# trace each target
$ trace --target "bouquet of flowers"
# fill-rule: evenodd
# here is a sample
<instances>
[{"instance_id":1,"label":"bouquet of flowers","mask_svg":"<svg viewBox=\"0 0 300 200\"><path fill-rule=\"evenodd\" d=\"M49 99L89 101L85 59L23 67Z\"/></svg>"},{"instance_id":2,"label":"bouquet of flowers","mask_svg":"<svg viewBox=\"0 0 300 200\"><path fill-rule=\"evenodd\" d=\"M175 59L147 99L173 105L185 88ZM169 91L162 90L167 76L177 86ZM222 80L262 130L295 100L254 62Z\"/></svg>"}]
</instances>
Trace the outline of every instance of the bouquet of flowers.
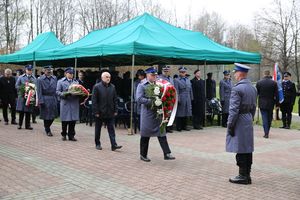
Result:
<instances>
[{"instance_id":1,"label":"bouquet of flowers","mask_svg":"<svg viewBox=\"0 0 300 200\"><path fill-rule=\"evenodd\" d=\"M86 97L81 104L84 104L89 97L90 95L89 91L83 86L79 84L71 84L68 89L69 90L64 93L65 96L70 95L85 97Z\"/></svg>"},{"instance_id":2,"label":"bouquet of flowers","mask_svg":"<svg viewBox=\"0 0 300 200\"><path fill-rule=\"evenodd\" d=\"M36 97L36 85L33 83L29 82L25 82L25 84L21 85L19 91L19 95L25 98L25 106L33 106L37 104Z\"/></svg>"},{"instance_id":3,"label":"bouquet of flowers","mask_svg":"<svg viewBox=\"0 0 300 200\"><path fill-rule=\"evenodd\" d=\"M175 118L177 107L177 95L175 87L172 84L165 80L160 79L158 80L157 80L155 84L149 85L146 90L146 95L147 97L152 99L151 105L151 109L156 112L156 114L157 118L161 120L160 128L160 132L163 133L167 125L171 126Z\"/></svg>"}]
</instances>

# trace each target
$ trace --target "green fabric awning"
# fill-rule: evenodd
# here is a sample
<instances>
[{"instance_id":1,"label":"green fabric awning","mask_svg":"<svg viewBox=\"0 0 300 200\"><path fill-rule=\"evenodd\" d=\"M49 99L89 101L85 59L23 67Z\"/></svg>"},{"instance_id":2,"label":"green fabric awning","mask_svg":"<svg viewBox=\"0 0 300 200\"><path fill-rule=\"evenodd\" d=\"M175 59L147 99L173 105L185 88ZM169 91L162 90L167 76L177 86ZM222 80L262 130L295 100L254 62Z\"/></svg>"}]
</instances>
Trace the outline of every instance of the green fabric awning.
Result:
<instances>
[{"instance_id":1,"label":"green fabric awning","mask_svg":"<svg viewBox=\"0 0 300 200\"><path fill-rule=\"evenodd\" d=\"M0 56L0 63L9 63L18 64L32 62L36 60L36 53L42 51L55 49L62 48L64 45L58 40L53 32L48 32L40 34L32 41L32 42L25 47L18 51L14 53L7 55Z\"/></svg>"},{"instance_id":2,"label":"green fabric awning","mask_svg":"<svg viewBox=\"0 0 300 200\"><path fill-rule=\"evenodd\" d=\"M61 66L74 65L74 59L77 58L76 62L78 66L97 66L112 65L116 66L125 65L131 65L132 59L132 55L135 55L135 65L168 64L230 64L235 62L244 63L256 64L260 63L261 57L259 53L253 53L236 50L219 44L211 40L199 32L195 32L179 28L169 24L154 17L147 13L144 14L124 23L105 29L93 31L81 39L69 45L63 46L58 42L56 38L49 41L39 39L39 37L46 37L49 33L44 36L41 35L35 39L43 42L46 48L35 48L39 43L35 41L20 51L8 56L7 62L18 62L34 60L39 64L50 63ZM4 59L0 57L0 63Z\"/></svg>"}]
</instances>

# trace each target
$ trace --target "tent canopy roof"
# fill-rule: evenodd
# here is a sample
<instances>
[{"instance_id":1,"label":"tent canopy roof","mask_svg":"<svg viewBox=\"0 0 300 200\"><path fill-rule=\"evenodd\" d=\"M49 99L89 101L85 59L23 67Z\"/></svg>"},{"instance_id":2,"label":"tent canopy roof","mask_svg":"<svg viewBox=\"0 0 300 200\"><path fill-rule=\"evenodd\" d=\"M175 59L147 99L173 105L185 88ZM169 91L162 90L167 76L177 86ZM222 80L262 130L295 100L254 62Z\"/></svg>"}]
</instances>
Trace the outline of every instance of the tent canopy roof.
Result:
<instances>
[{"instance_id":1,"label":"tent canopy roof","mask_svg":"<svg viewBox=\"0 0 300 200\"><path fill-rule=\"evenodd\" d=\"M35 60L41 63L49 63L56 64L61 66L66 65L74 65L74 58L77 58L78 66L89 66L93 65L99 66L112 65L116 66L123 65L131 65L132 55L135 55L135 64L140 65L163 64L163 63L172 64L228 64L236 62L257 64L260 63L261 57L259 53L252 53L236 50L219 44L211 40L199 32L194 32L176 27L158 19L147 13L144 14L124 23L105 29L93 31L81 39L69 45L59 48L55 48L50 50L38 49L35 54Z\"/></svg>"}]
</instances>

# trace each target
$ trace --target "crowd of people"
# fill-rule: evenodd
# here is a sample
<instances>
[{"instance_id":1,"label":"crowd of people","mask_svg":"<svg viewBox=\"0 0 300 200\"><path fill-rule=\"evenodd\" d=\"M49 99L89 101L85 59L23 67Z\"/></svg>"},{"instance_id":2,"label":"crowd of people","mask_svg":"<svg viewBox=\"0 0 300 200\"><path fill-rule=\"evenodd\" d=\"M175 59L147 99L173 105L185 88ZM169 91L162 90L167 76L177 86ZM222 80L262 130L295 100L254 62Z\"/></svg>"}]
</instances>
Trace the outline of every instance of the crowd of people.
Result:
<instances>
[{"instance_id":1,"label":"crowd of people","mask_svg":"<svg viewBox=\"0 0 300 200\"><path fill-rule=\"evenodd\" d=\"M187 68L183 66L178 68L178 76L172 77L170 73L170 66L162 66L162 72L159 76L156 69L152 67L145 70L137 70L133 91L133 97L131 97L131 85L130 72L125 72L122 80L117 72L101 71L95 79L89 77L82 71L78 73L78 78L74 77L75 70L71 67L66 68L63 73L59 70L54 72L52 66L43 66L43 72L37 79L33 74L33 65L25 65L25 74L19 74L13 78L11 69L6 69L0 80L0 90L4 121L5 125L9 125L8 114L8 108L11 112L11 124L16 125L18 129L22 129L25 117L25 129L32 130L31 118L35 121L37 110L43 122L45 133L49 137L53 136L51 126L56 117L60 116L62 141L76 141L76 123L81 120L82 106L87 98L83 101L82 97L69 92L71 85L81 85L91 92L92 111L95 123L95 146L96 150L102 150L100 139L102 124L106 125L110 139L112 152L123 147L116 143L115 120L118 115L118 99L121 98L125 101L134 101L134 109L140 134L140 159L149 163L148 150L150 137L157 137L163 152L164 160L174 160L175 158L172 154L168 143L166 133L173 132L173 126L168 126L161 131L161 122L152 108L153 99L147 95L147 88L156 83L158 79L166 81L175 87L178 101L175 124L177 131L189 131L188 119L192 117L192 125L194 129L201 130L205 125L206 112L210 112L207 102L216 98L216 82L212 77L213 73L208 73L206 80L201 79L201 70L194 70L194 77L191 81L187 74ZM264 71L264 77L254 87L247 77L250 67L236 63L234 69L235 85L231 80L230 71L226 70L223 73L224 77L219 84L220 103L222 110L222 126L227 127L226 146L226 151L236 153L236 161L239 168L239 175L228 180L233 183L252 184L250 175L252 162L253 145L253 122L256 109L256 100L258 96L258 106L261 112L265 139L269 137L274 107L281 107L283 128L290 129L292 118L292 111L297 93L295 85L291 80L290 72L284 72L284 78L282 82L283 100L278 99L278 84L273 80L268 70ZM18 121L16 121L16 112L20 113Z\"/></svg>"}]
</instances>

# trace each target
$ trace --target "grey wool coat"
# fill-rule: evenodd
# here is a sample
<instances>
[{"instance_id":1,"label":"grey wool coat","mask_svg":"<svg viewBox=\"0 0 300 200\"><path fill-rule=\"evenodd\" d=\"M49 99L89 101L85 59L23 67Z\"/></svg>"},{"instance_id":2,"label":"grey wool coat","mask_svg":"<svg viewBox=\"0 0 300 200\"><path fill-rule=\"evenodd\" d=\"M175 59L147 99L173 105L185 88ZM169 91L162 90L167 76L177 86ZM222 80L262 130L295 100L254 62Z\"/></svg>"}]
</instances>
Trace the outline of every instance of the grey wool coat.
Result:
<instances>
[{"instance_id":1,"label":"grey wool coat","mask_svg":"<svg viewBox=\"0 0 300 200\"><path fill-rule=\"evenodd\" d=\"M141 104L140 125L140 132L141 136L146 137L151 137L164 136L166 135L166 131L164 129L164 133L160 133L160 120L156 118L156 113L152 110L150 108L151 102L150 98L146 97L145 90L150 84L149 81L145 80L139 84L137 88L136 99L137 103Z\"/></svg>"},{"instance_id":2,"label":"grey wool coat","mask_svg":"<svg viewBox=\"0 0 300 200\"><path fill-rule=\"evenodd\" d=\"M20 87L27 82L30 82L36 84L36 78L32 75L28 76L25 74L22 75L18 77L20 78L17 79L15 87L16 87L18 95L17 101L16 110L22 112L33 112L33 106L25 106L25 100L24 96L20 96L19 93Z\"/></svg>"},{"instance_id":3,"label":"grey wool coat","mask_svg":"<svg viewBox=\"0 0 300 200\"><path fill-rule=\"evenodd\" d=\"M60 102L60 117L61 121L75 121L79 120L79 102L80 98L77 96L71 96L65 97L62 92L66 92L71 84L79 84L77 83L79 82L74 79L69 82L67 78L65 77L61 79L60 79L57 84L56 93L58 95Z\"/></svg>"},{"instance_id":4,"label":"grey wool coat","mask_svg":"<svg viewBox=\"0 0 300 200\"><path fill-rule=\"evenodd\" d=\"M229 111L229 106L231 91L233 85L230 79L226 80L225 81L224 79L220 81L219 89L220 99L221 102L225 102L224 103L222 106L222 112L224 113L228 113Z\"/></svg>"},{"instance_id":5,"label":"grey wool coat","mask_svg":"<svg viewBox=\"0 0 300 200\"><path fill-rule=\"evenodd\" d=\"M251 83L249 79L242 79L237 83L233 86L231 93L229 111L229 115L227 125L228 127L233 129L235 135L232 137L227 131L226 142L226 151L236 153L252 153L254 150L253 122L254 114L255 116L256 104L257 92L255 87ZM244 111L247 110L247 112Z\"/></svg>"},{"instance_id":6,"label":"grey wool coat","mask_svg":"<svg viewBox=\"0 0 300 200\"><path fill-rule=\"evenodd\" d=\"M174 79L174 85L178 94L178 105L176 115L176 117L185 117L192 116L192 103L191 103L193 99L192 85L190 80L188 78L184 78L181 77Z\"/></svg>"},{"instance_id":7,"label":"grey wool coat","mask_svg":"<svg viewBox=\"0 0 300 200\"><path fill-rule=\"evenodd\" d=\"M40 107L40 118L46 120L50 120L54 119L58 116L57 101L56 89L57 85L57 78L54 76L47 77L44 74L37 79L37 88L38 100Z\"/></svg>"}]
</instances>

